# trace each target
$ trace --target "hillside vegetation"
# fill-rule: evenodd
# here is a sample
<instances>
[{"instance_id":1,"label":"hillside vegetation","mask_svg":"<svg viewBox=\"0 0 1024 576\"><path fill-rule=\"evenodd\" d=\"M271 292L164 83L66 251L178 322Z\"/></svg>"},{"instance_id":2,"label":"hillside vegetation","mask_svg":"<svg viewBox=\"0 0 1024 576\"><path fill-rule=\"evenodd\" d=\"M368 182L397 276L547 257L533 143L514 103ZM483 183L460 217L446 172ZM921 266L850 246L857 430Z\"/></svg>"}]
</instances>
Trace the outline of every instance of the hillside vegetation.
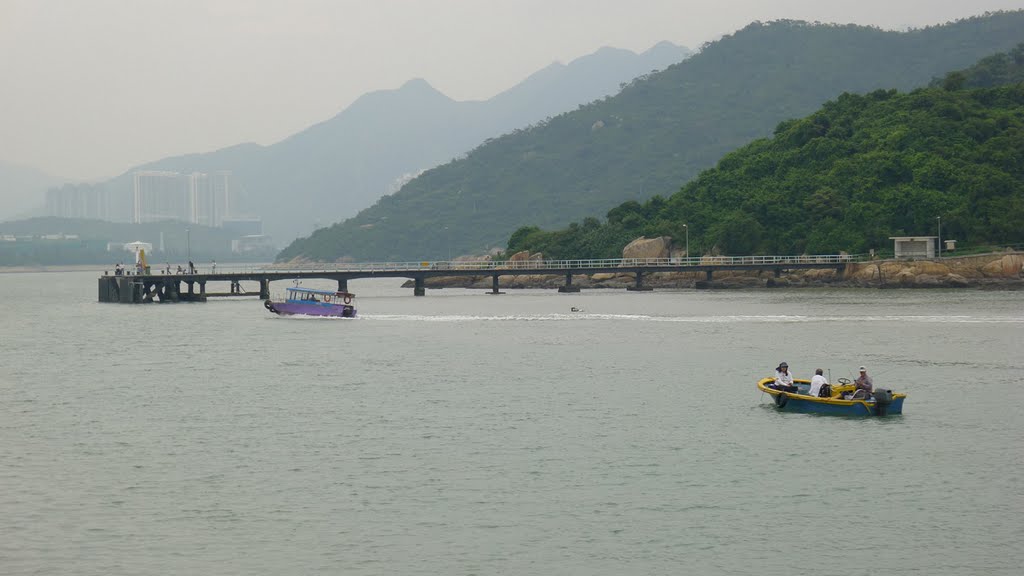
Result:
<instances>
[{"instance_id":1,"label":"hillside vegetation","mask_svg":"<svg viewBox=\"0 0 1024 576\"><path fill-rule=\"evenodd\" d=\"M978 88L991 87L1024 81L1024 43L1020 43L1008 53L1000 53L985 58L970 68L949 73L944 79L934 81L931 86L939 86L952 90L966 88Z\"/></svg>"},{"instance_id":2,"label":"hillside vegetation","mask_svg":"<svg viewBox=\"0 0 1024 576\"><path fill-rule=\"evenodd\" d=\"M556 229L588 215L599 216L626 200L645 201L653 196L670 194L731 151L759 137L769 136L781 120L807 115L844 92L868 92L882 88L910 90L994 52L1008 50L1020 41L1024 12L993 14L928 29L900 33L859 26L814 25L798 22L755 23L702 49L700 53L664 71L634 80L616 95L483 144L461 159L430 170L355 217L293 243L278 255L279 260L303 257L327 262L339 259L411 260L440 258L505 246L508 236L525 224Z\"/></svg>"},{"instance_id":3,"label":"hillside vegetation","mask_svg":"<svg viewBox=\"0 0 1024 576\"><path fill-rule=\"evenodd\" d=\"M593 218L560 231L544 232L534 227L521 228L510 239L508 249L539 251L552 258L620 256L623 245L636 236L671 235L681 245L688 228L691 254L780 254L858 252L889 247L893 235L935 235L940 217L944 236L966 243L1024 243L1024 83L995 88L953 91L938 88L920 89L905 95L894 90L873 92L865 96L845 94L808 117L780 123L772 138L759 140L730 154L668 199L655 198L645 203L627 202L610 211L604 224Z\"/></svg>"}]
</instances>

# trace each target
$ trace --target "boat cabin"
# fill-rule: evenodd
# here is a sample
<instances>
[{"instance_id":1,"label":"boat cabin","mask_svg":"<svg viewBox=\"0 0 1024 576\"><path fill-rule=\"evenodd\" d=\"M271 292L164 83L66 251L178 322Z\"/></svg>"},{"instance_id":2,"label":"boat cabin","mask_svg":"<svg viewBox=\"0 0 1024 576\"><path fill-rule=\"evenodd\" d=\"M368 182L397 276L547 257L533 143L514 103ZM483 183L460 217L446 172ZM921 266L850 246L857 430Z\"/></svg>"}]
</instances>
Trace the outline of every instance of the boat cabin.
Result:
<instances>
[{"instance_id":1,"label":"boat cabin","mask_svg":"<svg viewBox=\"0 0 1024 576\"><path fill-rule=\"evenodd\" d=\"M292 287L287 289L287 302L292 303L315 304L350 304L352 300L353 295L347 292L338 292L298 287Z\"/></svg>"}]
</instances>

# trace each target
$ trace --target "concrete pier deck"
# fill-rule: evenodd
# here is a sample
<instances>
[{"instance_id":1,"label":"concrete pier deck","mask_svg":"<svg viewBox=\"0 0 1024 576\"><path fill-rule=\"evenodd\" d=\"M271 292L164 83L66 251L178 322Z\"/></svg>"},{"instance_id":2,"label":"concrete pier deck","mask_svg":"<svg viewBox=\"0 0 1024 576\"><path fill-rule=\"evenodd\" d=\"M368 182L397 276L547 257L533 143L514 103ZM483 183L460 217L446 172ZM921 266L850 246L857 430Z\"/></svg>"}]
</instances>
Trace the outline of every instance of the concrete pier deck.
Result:
<instances>
[{"instance_id":1,"label":"concrete pier deck","mask_svg":"<svg viewBox=\"0 0 1024 576\"><path fill-rule=\"evenodd\" d=\"M425 280L434 277L469 276L492 276L492 294L500 294L497 281L501 275L562 275L566 281L557 291L570 293L580 291L573 283L573 276L603 273L632 273L636 280L630 290L651 290L643 284L645 274L660 272L703 272L710 282L715 271L736 270L768 270L779 276L783 271L801 269L831 269L842 271L848 264L862 259L857 257L844 255L752 256L631 259L573 260L478 261L347 263L305 268L249 267L218 266L216 270L201 270L193 274L103 275L98 280L99 301L125 303L204 301L211 297L238 295L268 299L270 282L309 279L325 279L337 281L339 291L348 291L348 281L365 278L406 278L414 281L413 295L425 296ZM213 283L229 291L208 292L207 286Z\"/></svg>"}]
</instances>

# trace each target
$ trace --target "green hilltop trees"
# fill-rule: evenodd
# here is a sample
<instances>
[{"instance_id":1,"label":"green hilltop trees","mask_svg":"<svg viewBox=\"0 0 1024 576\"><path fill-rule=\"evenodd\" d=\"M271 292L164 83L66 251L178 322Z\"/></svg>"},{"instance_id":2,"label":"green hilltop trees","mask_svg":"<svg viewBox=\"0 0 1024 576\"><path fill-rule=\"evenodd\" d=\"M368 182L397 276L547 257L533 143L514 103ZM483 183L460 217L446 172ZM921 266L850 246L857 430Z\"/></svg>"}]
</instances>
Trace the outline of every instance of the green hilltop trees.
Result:
<instances>
[{"instance_id":1,"label":"green hilltop trees","mask_svg":"<svg viewBox=\"0 0 1024 576\"><path fill-rule=\"evenodd\" d=\"M952 72L943 79L931 82L933 87L940 86L950 90L969 88L984 88L1024 81L1024 43L1020 43L1008 53L996 54L983 59L975 65L965 70Z\"/></svg>"},{"instance_id":2,"label":"green hilltop trees","mask_svg":"<svg viewBox=\"0 0 1024 576\"><path fill-rule=\"evenodd\" d=\"M656 197L645 203L627 202L608 212L606 223L590 219L563 230L545 232L533 227L520 228L509 239L508 250L542 251L549 258L592 258L617 256L628 241L638 236L670 235L681 242L688 224L691 253L753 254L856 253L889 246L888 236L934 234L940 216L945 234L968 244L1024 242L1024 95L1024 83L970 90L920 89L904 95L894 90L879 90L866 95L844 94L810 116L779 123L772 138L760 139L728 155L668 199Z\"/></svg>"}]
</instances>

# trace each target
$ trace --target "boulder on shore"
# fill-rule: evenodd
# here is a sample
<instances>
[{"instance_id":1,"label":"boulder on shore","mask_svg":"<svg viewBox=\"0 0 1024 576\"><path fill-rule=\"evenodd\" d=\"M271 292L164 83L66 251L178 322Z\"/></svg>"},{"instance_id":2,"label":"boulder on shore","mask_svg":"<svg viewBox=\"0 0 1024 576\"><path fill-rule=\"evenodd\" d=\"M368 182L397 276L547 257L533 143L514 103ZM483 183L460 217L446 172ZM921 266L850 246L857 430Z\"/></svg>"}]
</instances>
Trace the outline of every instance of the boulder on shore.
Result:
<instances>
[{"instance_id":1,"label":"boulder on shore","mask_svg":"<svg viewBox=\"0 0 1024 576\"><path fill-rule=\"evenodd\" d=\"M646 259L669 258L671 253L672 245L672 237L668 236L663 236L649 239L642 236L630 242L623 250L622 255L623 259Z\"/></svg>"},{"instance_id":2,"label":"boulder on shore","mask_svg":"<svg viewBox=\"0 0 1024 576\"><path fill-rule=\"evenodd\" d=\"M1021 277L1024 266L1024 257L1020 254L1007 254L1001 258L988 263L982 269L982 273L985 277L992 278L1017 278Z\"/></svg>"}]
</instances>

